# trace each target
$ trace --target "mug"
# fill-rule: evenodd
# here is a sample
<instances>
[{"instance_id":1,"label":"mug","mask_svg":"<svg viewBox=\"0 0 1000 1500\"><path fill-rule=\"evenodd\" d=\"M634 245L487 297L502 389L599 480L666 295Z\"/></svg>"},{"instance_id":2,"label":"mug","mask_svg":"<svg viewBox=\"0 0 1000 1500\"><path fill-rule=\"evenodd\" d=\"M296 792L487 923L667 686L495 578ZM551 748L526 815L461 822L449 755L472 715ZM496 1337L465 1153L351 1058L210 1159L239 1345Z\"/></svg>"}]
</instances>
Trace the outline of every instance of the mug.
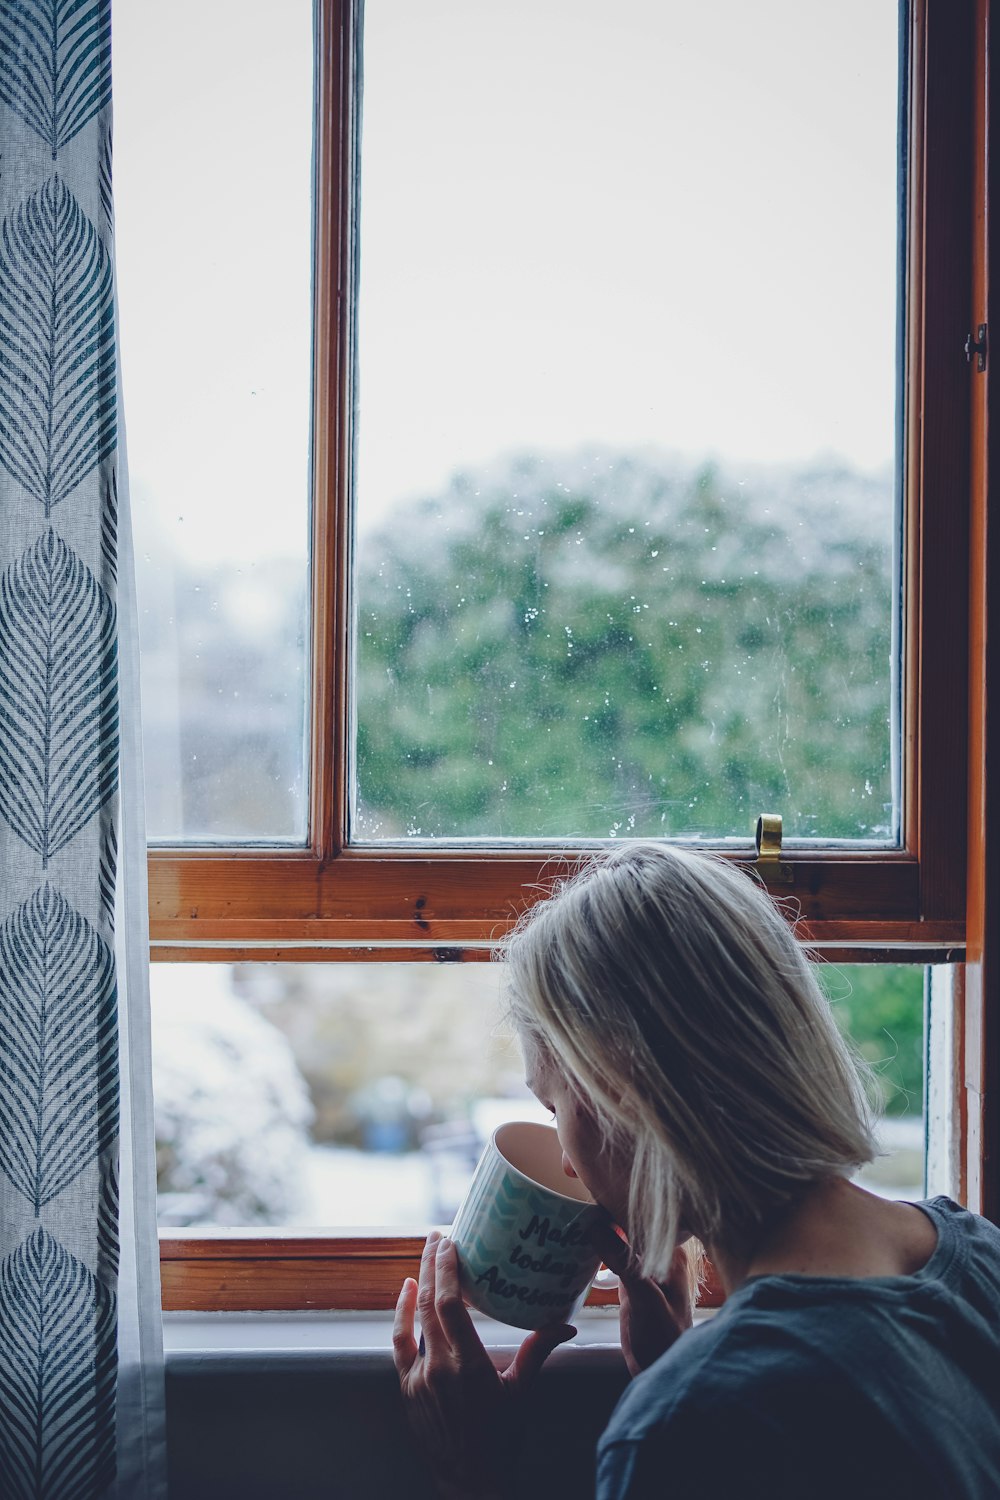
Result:
<instances>
[{"instance_id":1,"label":"mug","mask_svg":"<svg viewBox=\"0 0 1000 1500\"><path fill-rule=\"evenodd\" d=\"M606 1217L577 1178L567 1177L562 1168L562 1151L555 1128L530 1122L510 1122L497 1127L483 1153L450 1233L457 1251L463 1296L472 1306L496 1320L527 1330L570 1320L582 1302L602 1259L591 1243L588 1231Z\"/></svg>"}]
</instances>

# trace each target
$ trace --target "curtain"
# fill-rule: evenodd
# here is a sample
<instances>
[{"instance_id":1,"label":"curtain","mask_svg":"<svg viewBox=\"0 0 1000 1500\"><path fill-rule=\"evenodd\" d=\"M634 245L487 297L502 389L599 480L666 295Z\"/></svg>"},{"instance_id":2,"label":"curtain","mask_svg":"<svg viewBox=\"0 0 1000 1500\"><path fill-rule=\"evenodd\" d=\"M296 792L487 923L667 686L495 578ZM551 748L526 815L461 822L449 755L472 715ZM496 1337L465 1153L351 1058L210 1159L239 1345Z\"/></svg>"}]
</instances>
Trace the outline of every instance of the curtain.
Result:
<instances>
[{"instance_id":1,"label":"curtain","mask_svg":"<svg viewBox=\"0 0 1000 1500\"><path fill-rule=\"evenodd\" d=\"M136 628L116 335L112 181L110 0L0 0L0 1498L65 1500L96 1496L160 1497L163 1491L163 1402L149 1048L145 857L138 709Z\"/></svg>"}]
</instances>

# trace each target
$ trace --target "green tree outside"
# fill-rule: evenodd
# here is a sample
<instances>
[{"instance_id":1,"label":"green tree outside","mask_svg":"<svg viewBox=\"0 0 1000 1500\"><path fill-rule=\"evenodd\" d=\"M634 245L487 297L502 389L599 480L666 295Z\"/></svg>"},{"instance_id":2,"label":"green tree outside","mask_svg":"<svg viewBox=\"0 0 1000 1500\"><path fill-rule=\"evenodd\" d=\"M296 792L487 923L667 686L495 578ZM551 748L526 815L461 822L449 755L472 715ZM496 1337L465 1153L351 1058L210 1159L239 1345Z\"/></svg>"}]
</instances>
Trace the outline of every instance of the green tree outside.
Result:
<instances>
[{"instance_id":1,"label":"green tree outside","mask_svg":"<svg viewBox=\"0 0 1000 1500\"><path fill-rule=\"evenodd\" d=\"M364 838L693 836L748 839L759 811L781 811L787 837L888 840L892 834L890 770L891 484L831 468L739 478L706 466L691 472L656 457L527 455L479 474L458 476L444 496L427 500L359 546L357 634L357 827ZM822 971L837 1019L874 1067L888 1112L919 1113L923 1073L922 970L896 966Z\"/></svg>"}]
</instances>

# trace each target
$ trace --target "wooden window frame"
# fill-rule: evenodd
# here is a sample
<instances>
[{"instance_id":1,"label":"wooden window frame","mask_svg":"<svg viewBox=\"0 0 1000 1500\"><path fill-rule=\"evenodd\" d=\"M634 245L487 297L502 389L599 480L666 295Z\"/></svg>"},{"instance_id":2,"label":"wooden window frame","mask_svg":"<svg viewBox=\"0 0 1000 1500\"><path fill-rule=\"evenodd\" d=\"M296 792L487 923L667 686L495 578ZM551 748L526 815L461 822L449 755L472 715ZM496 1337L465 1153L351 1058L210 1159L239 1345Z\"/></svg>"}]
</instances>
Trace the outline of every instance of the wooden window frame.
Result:
<instances>
[{"instance_id":1,"label":"wooden window frame","mask_svg":"<svg viewBox=\"0 0 1000 1500\"><path fill-rule=\"evenodd\" d=\"M962 350L968 329L988 320L989 0L911 0L905 405L906 427L903 569L902 846L897 849L792 847L782 855L795 873L789 896L803 941L844 961L959 961L965 953L968 880L970 961L964 993L967 1124L963 1149L971 1205L995 1214L993 1081L996 977L988 948L997 881L986 861L997 810L985 777L991 617L997 623L995 538L988 525L989 377L967 369ZM480 959L535 892L594 845L360 845L350 842L349 606L352 386L356 273L355 194L357 155L358 0L318 0L312 575L311 809L307 845L300 849L187 848L150 850L149 863L151 957L162 961L411 960L462 961ZM160 1238L165 1308L385 1307L418 1258L422 1237L359 1232L349 1236L169 1232ZM955 726L968 727L968 756L955 753Z\"/></svg>"}]
</instances>

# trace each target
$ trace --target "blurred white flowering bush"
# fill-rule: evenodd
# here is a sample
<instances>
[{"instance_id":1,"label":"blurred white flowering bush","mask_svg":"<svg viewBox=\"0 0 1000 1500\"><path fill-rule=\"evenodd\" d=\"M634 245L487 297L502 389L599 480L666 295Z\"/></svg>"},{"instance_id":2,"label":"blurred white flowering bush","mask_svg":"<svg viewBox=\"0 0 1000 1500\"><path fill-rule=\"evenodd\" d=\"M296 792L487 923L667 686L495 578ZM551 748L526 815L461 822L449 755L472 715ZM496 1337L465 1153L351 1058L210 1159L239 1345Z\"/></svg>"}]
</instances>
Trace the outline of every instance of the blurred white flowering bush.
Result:
<instances>
[{"instance_id":1,"label":"blurred white flowering bush","mask_svg":"<svg viewBox=\"0 0 1000 1500\"><path fill-rule=\"evenodd\" d=\"M159 1221L167 1225L280 1224L300 1210L307 1191L306 1170L313 1110L304 1081L285 1036L231 992L228 965L156 964L151 971L152 1042Z\"/></svg>"}]
</instances>

